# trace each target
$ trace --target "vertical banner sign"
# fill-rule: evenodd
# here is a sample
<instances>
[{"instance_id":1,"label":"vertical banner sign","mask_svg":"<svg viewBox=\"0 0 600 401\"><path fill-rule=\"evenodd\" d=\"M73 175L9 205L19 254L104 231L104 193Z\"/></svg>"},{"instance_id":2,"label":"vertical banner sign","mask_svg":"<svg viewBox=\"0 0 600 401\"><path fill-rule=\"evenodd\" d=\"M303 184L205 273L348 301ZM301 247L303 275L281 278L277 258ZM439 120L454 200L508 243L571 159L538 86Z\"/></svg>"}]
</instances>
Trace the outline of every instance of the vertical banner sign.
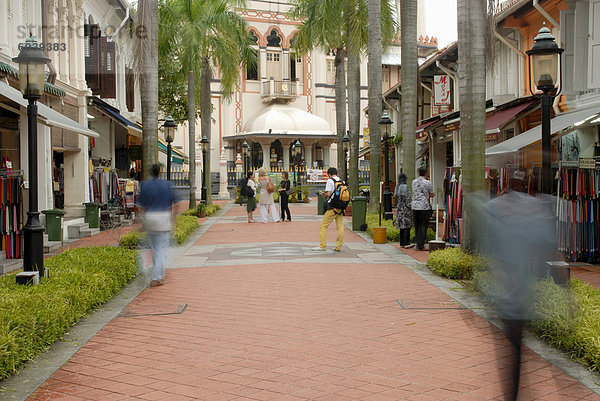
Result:
<instances>
[{"instance_id":1,"label":"vertical banner sign","mask_svg":"<svg viewBox=\"0 0 600 401\"><path fill-rule=\"evenodd\" d=\"M434 78L434 88L435 102L435 106L446 106L451 105L450 94L451 94L450 87L450 83L447 75L435 75Z\"/></svg>"}]
</instances>

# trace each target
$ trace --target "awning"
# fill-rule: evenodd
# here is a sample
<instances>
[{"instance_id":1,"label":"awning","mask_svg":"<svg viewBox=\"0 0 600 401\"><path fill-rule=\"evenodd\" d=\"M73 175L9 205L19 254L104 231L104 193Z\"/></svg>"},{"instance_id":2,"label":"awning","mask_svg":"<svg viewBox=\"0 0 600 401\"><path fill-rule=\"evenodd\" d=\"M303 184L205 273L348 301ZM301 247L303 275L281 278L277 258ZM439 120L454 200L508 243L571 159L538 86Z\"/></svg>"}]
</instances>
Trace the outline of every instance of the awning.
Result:
<instances>
[{"instance_id":1,"label":"awning","mask_svg":"<svg viewBox=\"0 0 600 401\"><path fill-rule=\"evenodd\" d=\"M120 124L128 130L128 134L140 137L142 137L142 131L141 127L137 124L132 122L119 113L120 111L100 99L96 97L91 97L92 105L97 107L100 111Z\"/></svg>"},{"instance_id":2,"label":"awning","mask_svg":"<svg viewBox=\"0 0 600 401\"><path fill-rule=\"evenodd\" d=\"M184 164L185 160L185 155L179 149L172 147L171 150L171 159L173 163L180 164ZM167 153L167 145L165 141L161 138L158 138L158 150L165 154Z\"/></svg>"},{"instance_id":3,"label":"awning","mask_svg":"<svg viewBox=\"0 0 600 401\"><path fill-rule=\"evenodd\" d=\"M514 153L535 143L541 141L541 124L521 134L486 149L485 156L490 156ZM572 112L559 115L555 117L551 120L551 135L571 128L576 127L575 124L599 113L600 113L600 108L595 108Z\"/></svg>"},{"instance_id":4,"label":"awning","mask_svg":"<svg viewBox=\"0 0 600 401\"><path fill-rule=\"evenodd\" d=\"M98 134L79 123L67 117L43 104L44 103L37 102L38 110L38 114L44 124L64 129L91 137L98 137ZM24 99L20 91L3 82L0 82L0 95L4 96L25 108L28 106L28 100Z\"/></svg>"},{"instance_id":5,"label":"awning","mask_svg":"<svg viewBox=\"0 0 600 401\"><path fill-rule=\"evenodd\" d=\"M500 128L508 123L516 117L520 113L525 110L529 107L534 103L539 104L539 100L535 99L530 100L530 101L511 107L498 111L486 119L486 134L500 133Z\"/></svg>"},{"instance_id":6,"label":"awning","mask_svg":"<svg viewBox=\"0 0 600 401\"><path fill-rule=\"evenodd\" d=\"M439 120L439 118L431 121L425 122L416 127L416 132L417 134L422 132L426 130L425 129L433 124Z\"/></svg>"}]
</instances>

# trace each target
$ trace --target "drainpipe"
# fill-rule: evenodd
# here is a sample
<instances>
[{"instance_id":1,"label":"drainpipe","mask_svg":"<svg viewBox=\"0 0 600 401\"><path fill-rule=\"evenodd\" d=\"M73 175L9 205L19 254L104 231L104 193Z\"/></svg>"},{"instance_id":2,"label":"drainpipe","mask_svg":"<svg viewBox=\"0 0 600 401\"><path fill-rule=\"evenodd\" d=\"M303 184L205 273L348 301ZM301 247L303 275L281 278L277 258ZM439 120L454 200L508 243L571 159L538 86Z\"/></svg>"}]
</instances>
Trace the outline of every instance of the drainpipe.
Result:
<instances>
[{"instance_id":1,"label":"drainpipe","mask_svg":"<svg viewBox=\"0 0 600 401\"><path fill-rule=\"evenodd\" d=\"M116 30L111 36L111 40L114 41L118 35L120 31L127 21L129 20L130 16L130 9L129 4L126 8L126 14L124 18L119 26Z\"/></svg>"},{"instance_id":2,"label":"drainpipe","mask_svg":"<svg viewBox=\"0 0 600 401\"><path fill-rule=\"evenodd\" d=\"M548 20L548 22L552 24L555 28L560 29L560 25L543 7L539 4L539 0L533 0L533 7Z\"/></svg>"}]
</instances>

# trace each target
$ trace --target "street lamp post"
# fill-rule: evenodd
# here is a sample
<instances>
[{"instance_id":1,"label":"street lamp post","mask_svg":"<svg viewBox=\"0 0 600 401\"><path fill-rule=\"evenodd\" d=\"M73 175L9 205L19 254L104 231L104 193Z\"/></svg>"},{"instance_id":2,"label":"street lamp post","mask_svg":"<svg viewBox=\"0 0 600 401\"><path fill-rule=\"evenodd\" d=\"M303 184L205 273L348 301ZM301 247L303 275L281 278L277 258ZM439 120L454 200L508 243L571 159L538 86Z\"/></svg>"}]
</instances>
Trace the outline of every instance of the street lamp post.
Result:
<instances>
[{"instance_id":1,"label":"street lamp post","mask_svg":"<svg viewBox=\"0 0 600 401\"><path fill-rule=\"evenodd\" d=\"M561 56L563 49L558 47L555 38L544 24L535 38L532 48L526 52L529 58L530 93L535 96L541 97L542 133L542 192L546 194L552 194L551 148L551 115L550 115L552 99L561 91L556 89L556 83L560 81L560 73ZM537 90L543 92L540 96L532 87L532 82L534 82Z\"/></svg>"},{"instance_id":2,"label":"street lamp post","mask_svg":"<svg viewBox=\"0 0 600 401\"><path fill-rule=\"evenodd\" d=\"M389 189L389 135L388 131L389 127L392 123L388 113L384 112L379 123L380 124L385 126L385 134L383 138L384 146L384 182L383 205L384 210L383 217L385 220L389 220L393 219L392 204L392 194Z\"/></svg>"},{"instance_id":3,"label":"street lamp post","mask_svg":"<svg viewBox=\"0 0 600 401\"><path fill-rule=\"evenodd\" d=\"M173 142L175 133L176 125L172 117L173 116L168 116L165 121L163 126L165 134L165 140L167 143L167 180L171 180L171 162L172 154L171 156L172 148L171 143Z\"/></svg>"},{"instance_id":4,"label":"street lamp post","mask_svg":"<svg viewBox=\"0 0 600 401\"><path fill-rule=\"evenodd\" d=\"M40 99L44 91L45 71L45 65L51 60L43 53L43 46L30 37L25 42L19 45L20 54L12 60L19 64L20 89L24 98L28 100L27 112L28 120L28 164L29 186L29 210L27 214L28 218L26 224L23 228L24 236L24 242L23 265L24 271L39 271L40 278L44 276L43 253L43 236L44 228L40 223L38 207L38 174L37 151L37 118L38 114L36 101Z\"/></svg>"},{"instance_id":5,"label":"street lamp post","mask_svg":"<svg viewBox=\"0 0 600 401\"><path fill-rule=\"evenodd\" d=\"M206 136L203 136L201 140L201 145L203 160L203 169L202 173L203 175L201 191L201 201L205 203L206 205L207 201L207 191L206 180L210 178L206 178L206 155L207 151L208 143L209 142Z\"/></svg>"},{"instance_id":6,"label":"street lamp post","mask_svg":"<svg viewBox=\"0 0 600 401\"><path fill-rule=\"evenodd\" d=\"M295 186L299 188L297 199L299 203L302 202L302 197L301 182L299 178L299 174L300 160L302 152L301 144L299 140L297 140L292 147L293 157L294 155L295 173Z\"/></svg>"},{"instance_id":7,"label":"street lamp post","mask_svg":"<svg viewBox=\"0 0 600 401\"><path fill-rule=\"evenodd\" d=\"M344 159L344 167L345 175L344 175L346 183L348 182L348 165L347 167L348 159L348 155L349 139L348 130L347 133L343 136L342 143L343 141Z\"/></svg>"},{"instance_id":8,"label":"street lamp post","mask_svg":"<svg viewBox=\"0 0 600 401\"><path fill-rule=\"evenodd\" d=\"M244 141L242 146L243 164L243 172L244 176L246 176L248 172L248 165L247 161L249 150L249 146L247 142L248 141Z\"/></svg>"}]
</instances>

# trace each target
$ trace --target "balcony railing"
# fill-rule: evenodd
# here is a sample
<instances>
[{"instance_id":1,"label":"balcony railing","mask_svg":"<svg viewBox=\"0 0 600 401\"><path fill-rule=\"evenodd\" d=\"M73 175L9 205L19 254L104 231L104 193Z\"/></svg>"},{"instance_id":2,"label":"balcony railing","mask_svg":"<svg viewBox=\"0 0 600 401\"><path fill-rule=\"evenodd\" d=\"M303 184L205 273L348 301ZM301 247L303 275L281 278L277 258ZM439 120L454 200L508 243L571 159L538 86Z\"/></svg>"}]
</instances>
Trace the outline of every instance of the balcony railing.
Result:
<instances>
[{"instance_id":1,"label":"balcony railing","mask_svg":"<svg viewBox=\"0 0 600 401\"><path fill-rule=\"evenodd\" d=\"M262 81L262 92L261 94L263 98L275 99L279 98L284 99L292 99L296 98L302 94L302 86L299 81L284 81L269 80L265 81Z\"/></svg>"}]
</instances>

